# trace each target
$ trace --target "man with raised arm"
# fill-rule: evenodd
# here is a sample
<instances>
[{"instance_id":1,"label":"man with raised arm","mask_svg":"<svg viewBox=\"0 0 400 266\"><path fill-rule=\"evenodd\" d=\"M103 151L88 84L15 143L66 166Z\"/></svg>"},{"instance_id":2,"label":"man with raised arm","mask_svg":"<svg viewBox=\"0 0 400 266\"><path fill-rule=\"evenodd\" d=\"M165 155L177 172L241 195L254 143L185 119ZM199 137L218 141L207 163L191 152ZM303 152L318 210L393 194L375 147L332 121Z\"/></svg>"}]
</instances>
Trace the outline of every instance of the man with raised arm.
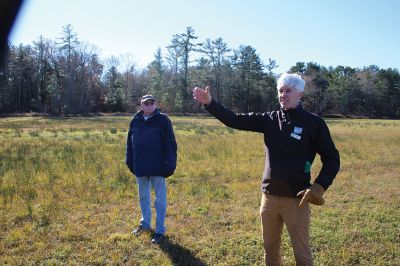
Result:
<instances>
[{"instance_id":1,"label":"man with raised arm","mask_svg":"<svg viewBox=\"0 0 400 266\"><path fill-rule=\"evenodd\" d=\"M324 120L320 117L303 109L301 103L305 82L299 75L284 73L279 78L277 82L280 110L261 113L233 113L211 98L210 87L202 88L196 87L193 91L193 98L201 103L208 112L227 126L236 129L264 133L265 155L265 166L261 185L262 195L260 212L266 265L282 265L281 254L281 237L284 223L286 225L291 241L297 265L312 265L313 261L310 243L310 218L311 210L309 204L322 205L324 201L323 195L331 184L339 170L340 164L339 153L333 142L328 128ZM312 184L310 170L317 152L320 156L322 164L321 170Z\"/></svg>"}]
</instances>

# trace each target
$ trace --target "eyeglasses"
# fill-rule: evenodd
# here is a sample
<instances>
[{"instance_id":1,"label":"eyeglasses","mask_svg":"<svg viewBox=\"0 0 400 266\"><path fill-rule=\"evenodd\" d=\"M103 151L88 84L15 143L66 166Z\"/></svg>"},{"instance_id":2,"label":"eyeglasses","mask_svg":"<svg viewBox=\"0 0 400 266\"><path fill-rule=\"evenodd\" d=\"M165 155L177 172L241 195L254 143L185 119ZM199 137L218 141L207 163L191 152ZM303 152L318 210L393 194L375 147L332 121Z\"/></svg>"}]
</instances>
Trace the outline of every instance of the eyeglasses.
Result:
<instances>
[{"instance_id":1,"label":"eyeglasses","mask_svg":"<svg viewBox=\"0 0 400 266\"><path fill-rule=\"evenodd\" d=\"M148 106L149 105L154 105L155 102L153 101L148 101L144 102L144 105Z\"/></svg>"}]
</instances>

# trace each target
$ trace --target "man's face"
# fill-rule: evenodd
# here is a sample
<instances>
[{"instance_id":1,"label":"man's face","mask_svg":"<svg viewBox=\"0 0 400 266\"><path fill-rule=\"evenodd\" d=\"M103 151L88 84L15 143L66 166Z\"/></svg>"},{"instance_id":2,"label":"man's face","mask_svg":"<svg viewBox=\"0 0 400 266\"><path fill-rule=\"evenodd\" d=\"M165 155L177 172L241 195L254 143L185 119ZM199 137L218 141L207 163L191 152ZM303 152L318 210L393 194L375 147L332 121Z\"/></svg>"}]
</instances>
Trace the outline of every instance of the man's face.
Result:
<instances>
[{"instance_id":1,"label":"man's face","mask_svg":"<svg viewBox=\"0 0 400 266\"><path fill-rule=\"evenodd\" d=\"M153 100L147 100L141 103L141 107L144 113L144 115L148 116L152 114L155 110L157 106L156 102Z\"/></svg>"},{"instance_id":2,"label":"man's face","mask_svg":"<svg viewBox=\"0 0 400 266\"><path fill-rule=\"evenodd\" d=\"M297 91L294 87L284 86L280 88L279 87L278 92L280 106L284 109L288 110L289 109L296 109L303 95L303 92Z\"/></svg>"}]
</instances>

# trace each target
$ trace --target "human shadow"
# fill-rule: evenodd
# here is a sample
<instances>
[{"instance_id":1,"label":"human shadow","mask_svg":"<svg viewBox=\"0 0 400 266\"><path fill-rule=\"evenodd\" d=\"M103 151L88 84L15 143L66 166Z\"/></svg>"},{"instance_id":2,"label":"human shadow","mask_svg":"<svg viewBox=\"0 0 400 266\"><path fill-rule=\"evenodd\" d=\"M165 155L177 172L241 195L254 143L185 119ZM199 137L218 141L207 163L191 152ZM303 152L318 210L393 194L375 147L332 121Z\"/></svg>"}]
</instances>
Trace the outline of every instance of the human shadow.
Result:
<instances>
[{"instance_id":1,"label":"human shadow","mask_svg":"<svg viewBox=\"0 0 400 266\"><path fill-rule=\"evenodd\" d=\"M173 243L168 236L165 236L163 240L159 245L162 250L169 256L172 261L173 265L186 266L184 265L197 266L204 266L206 265L203 261L198 258L188 249L176 243Z\"/></svg>"}]
</instances>

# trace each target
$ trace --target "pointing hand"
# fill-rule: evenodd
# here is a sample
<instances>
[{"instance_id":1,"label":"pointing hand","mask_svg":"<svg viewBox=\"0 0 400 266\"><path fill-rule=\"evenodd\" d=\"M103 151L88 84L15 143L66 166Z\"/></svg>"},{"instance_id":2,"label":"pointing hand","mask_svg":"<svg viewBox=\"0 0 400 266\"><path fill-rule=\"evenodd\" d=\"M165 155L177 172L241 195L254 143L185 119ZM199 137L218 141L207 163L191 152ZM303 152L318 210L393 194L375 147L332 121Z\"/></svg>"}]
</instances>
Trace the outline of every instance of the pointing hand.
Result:
<instances>
[{"instance_id":1,"label":"pointing hand","mask_svg":"<svg viewBox=\"0 0 400 266\"><path fill-rule=\"evenodd\" d=\"M208 86L204 89L197 87L196 86L193 90L193 98L199 102L200 103L205 105L209 105L210 104L212 99L210 91L211 91L211 88Z\"/></svg>"}]
</instances>

